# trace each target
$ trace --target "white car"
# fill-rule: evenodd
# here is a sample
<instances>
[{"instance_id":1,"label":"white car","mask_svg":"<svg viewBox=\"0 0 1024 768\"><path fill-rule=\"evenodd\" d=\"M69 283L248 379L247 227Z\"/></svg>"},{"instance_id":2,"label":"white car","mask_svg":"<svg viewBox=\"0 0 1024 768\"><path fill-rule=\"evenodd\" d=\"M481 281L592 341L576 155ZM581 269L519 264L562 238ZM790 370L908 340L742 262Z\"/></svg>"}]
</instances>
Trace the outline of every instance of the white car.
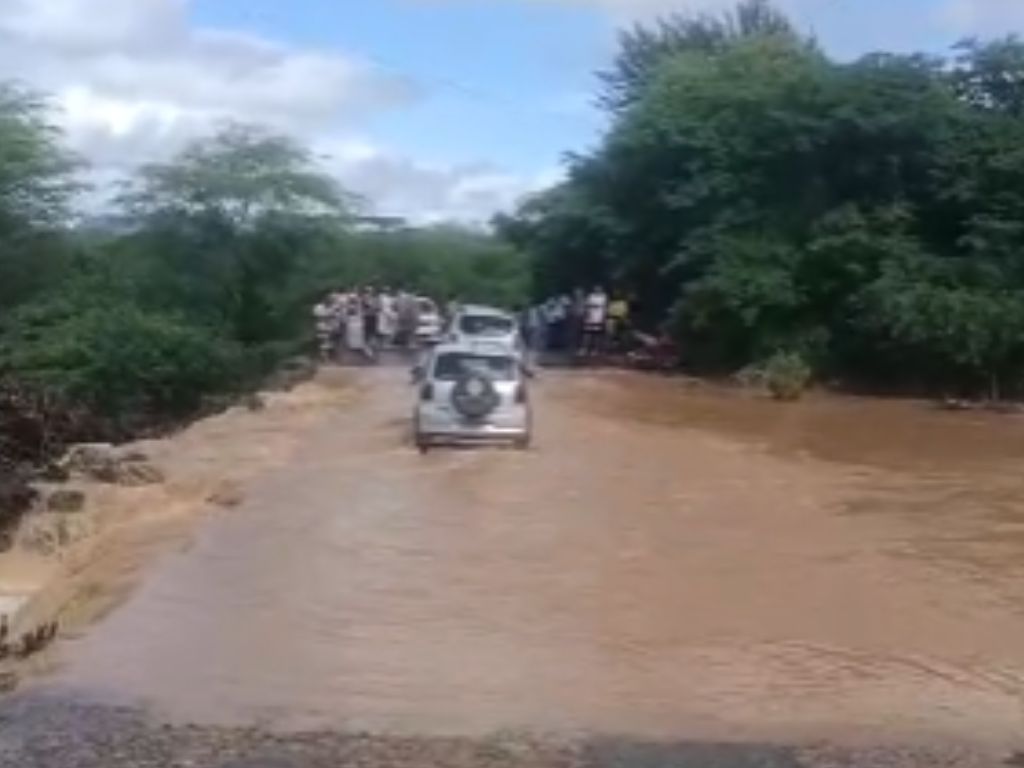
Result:
<instances>
[{"instance_id":1,"label":"white car","mask_svg":"<svg viewBox=\"0 0 1024 768\"><path fill-rule=\"evenodd\" d=\"M454 343L445 343L436 347L414 372L419 387L414 416L414 436L417 447L423 452L441 443L506 442L523 449L530 447L532 437L532 409L529 400L527 382L528 375L518 354L502 346L483 347Z\"/></svg>"},{"instance_id":2,"label":"white car","mask_svg":"<svg viewBox=\"0 0 1024 768\"><path fill-rule=\"evenodd\" d=\"M428 345L437 343L442 338L443 326L441 314L435 302L428 298L421 297L417 299L417 322L415 334L417 343Z\"/></svg>"},{"instance_id":3,"label":"white car","mask_svg":"<svg viewBox=\"0 0 1024 768\"><path fill-rule=\"evenodd\" d=\"M501 310L482 306L471 305L460 308L452 319L446 339L454 343L491 348L500 345L520 353L524 350L518 322L514 316Z\"/></svg>"}]
</instances>

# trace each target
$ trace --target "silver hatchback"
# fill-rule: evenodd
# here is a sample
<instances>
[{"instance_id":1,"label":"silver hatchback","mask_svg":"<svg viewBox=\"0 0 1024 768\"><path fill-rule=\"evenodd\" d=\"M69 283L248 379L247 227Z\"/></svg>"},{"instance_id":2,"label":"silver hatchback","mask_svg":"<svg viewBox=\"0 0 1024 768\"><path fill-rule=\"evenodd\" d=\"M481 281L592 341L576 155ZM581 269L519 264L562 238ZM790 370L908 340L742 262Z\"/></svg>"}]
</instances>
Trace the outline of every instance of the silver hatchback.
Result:
<instances>
[{"instance_id":1,"label":"silver hatchback","mask_svg":"<svg viewBox=\"0 0 1024 768\"><path fill-rule=\"evenodd\" d=\"M450 342L473 346L479 345L488 346L503 345L511 350L522 352L523 348L518 322L515 316L499 309L478 305L468 305L461 308L451 320L448 336Z\"/></svg>"},{"instance_id":2,"label":"silver hatchback","mask_svg":"<svg viewBox=\"0 0 1024 768\"><path fill-rule=\"evenodd\" d=\"M520 356L503 345L488 347L478 344L449 343L436 347L415 370L419 391L414 416L414 436L417 447L424 452L436 445L483 442L488 443L509 443L524 449L529 447L532 439L532 410L528 395L527 374Z\"/></svg>"}]
</instances>

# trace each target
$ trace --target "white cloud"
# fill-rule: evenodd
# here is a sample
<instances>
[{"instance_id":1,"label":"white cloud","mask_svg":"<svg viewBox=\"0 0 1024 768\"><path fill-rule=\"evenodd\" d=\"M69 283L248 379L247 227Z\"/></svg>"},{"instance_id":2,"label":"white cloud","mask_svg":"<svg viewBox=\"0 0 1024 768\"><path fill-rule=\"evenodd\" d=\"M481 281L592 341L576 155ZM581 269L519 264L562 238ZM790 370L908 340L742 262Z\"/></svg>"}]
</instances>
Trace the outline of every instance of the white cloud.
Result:
<instances>
[{"instance_id":1,"label":"white cloud","mask_svg":"<svg viewBox=\"0 0 1024 768\"><path fill-rule=\"evenodd\" d=\"M0 32L31 45L56 48L68 53L104 52L113 49L143 50L157 44L184 37L187 33L185 0L99 0L93 3L82 0L4 0L4 6L0 14Z\"/></svg>"},{"instance_id":2,"label":"white cloud","mask_svg":"<svg viewBox=\"0 0 1024 768\"><path fill-rule=\"evenodd\" d=\"M52 93L65 112L65 121L77 148L88 155L112 141L126 141L134 150L142 150L142 136L150 136L153 151L165 146L169 137L184 137L228 119L258 121L301 134L352 121L371 112L407 102L416 95L410 84L369 67L355 58L335 53L298 49L251 35L190 27L185 0L5 0L0 9L0 77L21 79Z\"/></svg>"},{"instance_id":3,"label":"white cloud","mask_svg":"<svg viewBox=\"0 0 1024 768\"><path fill-rule=\"evenodd\" d=\"M533 188L535 180L506 174L484 165L432 166L351 135L363 117L408 104L421 96L412 82L379 70L354 56L293 46L238 31L200 28L189 24L189 0L0 0L0 79L17 79L52 94L71 148L93 163L88 179L107 184L140 163L165 158L226 120L258 122L295 135L331 157L329 163L346 185L370 199L375 210L424 222L449 218L479 222Z\"/></svg>"},{"instance_id":4,"label":"white cloud","mask_svg":"<svg viewBox=\"0 0 1024 768\"><path fill-rule=\"evenodd\" d=\"M370 200L375 213L405 218L414 223L425 224L454 220L477 224L486 223L496 211L509 209L524 196L555 183L561 178L562 171L556 168L534 175L522 175L505 172L490 164L470 163L452 166L430 163L384 149L362 139L324 141L316 148L346 186Z\"/></svg>"}]
</instances>

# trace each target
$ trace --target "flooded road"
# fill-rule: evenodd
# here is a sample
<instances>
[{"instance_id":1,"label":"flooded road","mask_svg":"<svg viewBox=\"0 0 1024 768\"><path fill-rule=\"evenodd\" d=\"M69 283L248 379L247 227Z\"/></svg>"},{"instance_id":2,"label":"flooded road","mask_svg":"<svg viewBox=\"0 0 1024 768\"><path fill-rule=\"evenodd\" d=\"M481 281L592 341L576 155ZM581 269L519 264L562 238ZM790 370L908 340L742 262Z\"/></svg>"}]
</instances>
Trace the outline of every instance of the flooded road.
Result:
<instances>
[{"instance_id":1,"label":"flooded road","mask_svg":"<svg viewBox=\"0 0 1024 768\"><path fill-rule=\"evenodd\" d=\"M787 406L628 374L547 373L536 388L537 448L532 451L436 451L423 458L406 444L411 394L402 371L361 372L351 403L325 412L287 463L246 483L246 502L205 522L192 547L159 563L128 603L64 650L64 667L41 687L111 702L148 705L167 717L195 722L465 735L511 730L721 739L975 740L1019 746L1024 737L1024 425L1019 418L929 412L920 405L831 399ZM261 441L259 434L238 434L239 443Z\"/></svg>"}]
</instances>

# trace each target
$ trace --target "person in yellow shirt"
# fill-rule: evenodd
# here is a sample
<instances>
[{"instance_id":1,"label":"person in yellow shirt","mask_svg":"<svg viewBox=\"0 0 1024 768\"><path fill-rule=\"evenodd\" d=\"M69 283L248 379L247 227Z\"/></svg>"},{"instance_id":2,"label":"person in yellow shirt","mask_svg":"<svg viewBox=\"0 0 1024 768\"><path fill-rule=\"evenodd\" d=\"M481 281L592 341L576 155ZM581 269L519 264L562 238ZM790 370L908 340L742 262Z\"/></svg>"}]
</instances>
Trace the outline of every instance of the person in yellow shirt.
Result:
<instances>
[{"instance_id":1,"label":"person in yellow shirt","mask_svg":"<svg viewBox=\"0 0 1024 768\"><path fill-rule=\"evenodd\" d=\"M629 325L630 313L629 301L620 293L615 293L608 306L607 319L607 330L611 348L617 350L622 348L626 331Z\"/></svg>"}]
</instances>

